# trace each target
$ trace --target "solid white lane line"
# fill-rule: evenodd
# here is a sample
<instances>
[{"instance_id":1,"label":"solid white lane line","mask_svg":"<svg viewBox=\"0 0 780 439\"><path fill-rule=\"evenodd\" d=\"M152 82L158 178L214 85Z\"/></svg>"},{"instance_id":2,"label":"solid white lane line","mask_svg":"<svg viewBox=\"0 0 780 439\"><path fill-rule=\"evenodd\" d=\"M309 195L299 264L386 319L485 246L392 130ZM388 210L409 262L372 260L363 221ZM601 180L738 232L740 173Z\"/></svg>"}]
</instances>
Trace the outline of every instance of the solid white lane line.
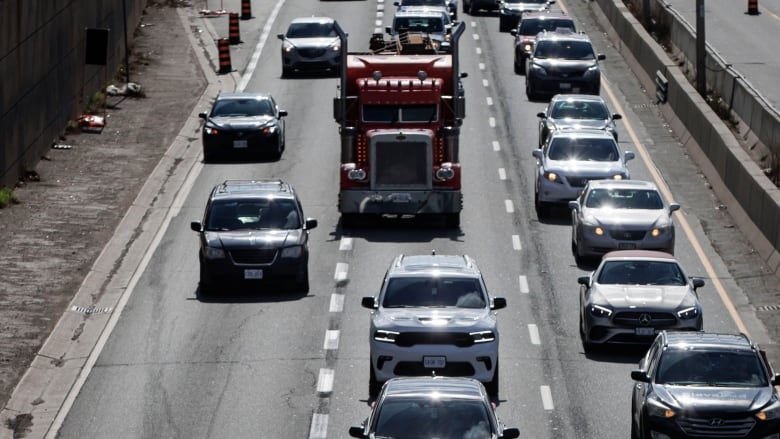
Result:
<instances>
[{"instance_id":1,"label":"solid white lane line","mask_svg":"<svg viewBox=\"0 0 780 439\"><path fill-rule=\"evenodd\" d=\"M527 279L528 278L524 275L520 275L519 278L519 286L520 292L525 294L529 293L529 287Z\"/></svg>"},{"instance_id":2,"label":"solid white lane line","mask_svg":"<svg viewBox=\"0 0 780 439\"><path fill-rule=\"evenodd\" d=\"M488 106L492 106L493 105L493 101L491 97L486 97L486 101Z\"/></svg>"},{"instance_id":3,"label":"solid white lane line","mask_svg":"<svg viewBox=\"0 0 780 439\"><path fill-rule=\"evenodd\" d=\"M533 324L528 324L528 327L530 339L532 344L535 345L540 345L540 338L538 329L537 325Z\"/></svg>"},{"instance_id":4,"label":"solid white lane line","mask_svg":"<svg viewBox=\"0 0 780 439\"><path fill-rule=\"evenodd\" d=\"M285 2L285 0L278 0L265 23L259 40L251 57L244 74L241 78L236 88L236 92L243 92L244 91L256 68L264 46L272 29L277 15Z\"/></svg>"},{"instance_id":5,"label":"solid white lane line","mask_svg":"<svg viewBox=\"0 0 780 439\"><path fill-rule=\"evenodd\" d=\"M323 349L328 350L334 350L338 349L339 342L340 332L339 330L326 330L324 342Z\"/></svg>"},{"instance_id":6,"label":"solid white lane line","mask_svg":"<svg viewBox=\"0 0 780 439\"><path fill-rule=\"evenodd\" d=\"M337 282L342 282L346 280L347 278L348 269L348 265L349 264L340 262L341 263L337 263L337 264L334 276L334 280Z\"/></svg>"},{"instance_id":7,"label":"solid white lane line","mask_svg":"<svg viewBox=\"0 0 780 439\"><path fill-rule=\"evenodd\" d=\"M335 293L331 295L331 299L329 308L329 312L333 313L338 312L342 312L344 304L345 299L345 295L341 294L335 294Z\"/></svg>"},{"instance_id":8,"label":"solid white lane line","mask_svg":"<svg viewBox=\"0 0 780 439\"><path fill-rule=\"evenodd\" d=\"M333 369L329 369L321 368L319 371L319 375L317 383L317 393L328 393L332 392L335 373Z\"/></svg>"},{"instance_id":9,"label":"solid white lane line","mask_svg":"<svg viewBox=\"0 0 780 439\"><path fill-rule=\"evenodd\" d=\"M521 250L522 248L519 235L512 235L512 245L514 250Z\"/></svg>"},{"instance_id":10,"label":"solid white lane line","mask_svg":"<svg viewBox=\"0 0 780 439\"><path fill-rule=\"evenodd\" d=\"M482 82L482 83L484 87L488 87L489 85L489 83L487 79L483 79Z\"/></svg>"},{"instance_id":11,"label":"solid white lane line","mask_svg":"<svg viewBox=\"0 0 780 439\"><path fill-rule=\"evenodd\" d=\"M490 117L488 122L490 127L493 128L496 126L496 122L494 117Z\"/></svg>"},{"instance_id":12,"label":"solid white lane line","mask_svg":"<svg viewBox=\"0 0 780 439\"><path fill-rule=\"evenodd\" d=\"M499 179L502 180L506 180L506 172L504 168L500 168L498 169Z\"/></svg>"},{"instance_id":13,"label":"solid white lane line","mask_svg":"<svg viewBox=\"0 0 780 439\"><path fill-rule=\"evenodd\" d=\"M310 429L309 439L326 439L327 435L328 415L324 414L314 413L312 416L312 421Z\"/></svg>"},{"instance_id":14,"label":"solid white lane line","mask_svg":"<svg viewBox=\"0 0 780 439\"><path fill-rule=\"evenodd\" d=\"M492 142L493 150L496 151L500 151L500 143L498 141L494 141Z\"/></svg>"},{"instance_id":15,"label":"solid white lane line","mask_svg":"<svg viewBox=\"0 0 780 439\"><path fill-rule=\"evenodd\" d=\"M513 203L512 200L505 200L505 208L508 214L509 213L513 213L514 211Z\"/></svg>"},{"instance_id":16,"label":"solid white lane line","mask_svg":"<svg viewBox=\"0 0 780 439\"><path fill-rule=\"evenodd\" d=\"M353 238L349 237L342 237L340 241L339 248L340 251L348 251L352 250L353 240Z\"/></svg>"},{"instance_id":17,"label":"solid white lane line","mask_svg":"<svg viewBox=\"0 0 780 439\"><path fill-rule=\"evenodd\" d=\"M541 396L542 400L543 408L546 410L553 410L554 408L551 390L549 386L544 385L540 387Z\"/></svg>"}]
</instances>

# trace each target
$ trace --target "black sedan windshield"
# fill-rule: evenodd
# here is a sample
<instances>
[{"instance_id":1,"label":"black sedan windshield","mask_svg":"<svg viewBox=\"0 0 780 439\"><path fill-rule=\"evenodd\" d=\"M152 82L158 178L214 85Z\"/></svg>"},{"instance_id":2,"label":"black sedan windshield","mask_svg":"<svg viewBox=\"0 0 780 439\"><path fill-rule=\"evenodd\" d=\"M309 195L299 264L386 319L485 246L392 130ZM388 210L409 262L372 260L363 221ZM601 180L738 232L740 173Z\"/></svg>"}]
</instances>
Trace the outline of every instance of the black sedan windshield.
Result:
<instances>
[{"instance_id":1,"label":"black sedan windshield","mask_svg":"<svg viewBox=\"0 0 780 439\"><path fill-rule=\"evenodd\" d=\"M263 99L226 99L224 100L218 100L215 104L211 114L212 117L237 116L252 116L273 115L274 110L270 101Z\"/></svg>"}]
</instances>

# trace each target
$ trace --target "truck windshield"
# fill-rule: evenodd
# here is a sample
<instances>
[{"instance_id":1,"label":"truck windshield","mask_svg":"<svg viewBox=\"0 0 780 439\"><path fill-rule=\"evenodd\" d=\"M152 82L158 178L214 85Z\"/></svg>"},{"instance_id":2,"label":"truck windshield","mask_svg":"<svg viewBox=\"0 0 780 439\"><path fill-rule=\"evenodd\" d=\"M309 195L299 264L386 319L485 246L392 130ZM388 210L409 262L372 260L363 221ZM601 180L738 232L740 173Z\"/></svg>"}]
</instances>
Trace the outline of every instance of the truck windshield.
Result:
<instances>
[{"instance_id":1,"label":"truck windshield","mask_svg":"<svg viewBox=\"0 0 780 439\"><path fill-rule=\"evenodd\" d=\"M437 105L410 105L406 106L388 105L363 105L363 122L384 122L388 123L397 122L422 122L429 123L437 120Z\"/></svg>"}]
</instances>

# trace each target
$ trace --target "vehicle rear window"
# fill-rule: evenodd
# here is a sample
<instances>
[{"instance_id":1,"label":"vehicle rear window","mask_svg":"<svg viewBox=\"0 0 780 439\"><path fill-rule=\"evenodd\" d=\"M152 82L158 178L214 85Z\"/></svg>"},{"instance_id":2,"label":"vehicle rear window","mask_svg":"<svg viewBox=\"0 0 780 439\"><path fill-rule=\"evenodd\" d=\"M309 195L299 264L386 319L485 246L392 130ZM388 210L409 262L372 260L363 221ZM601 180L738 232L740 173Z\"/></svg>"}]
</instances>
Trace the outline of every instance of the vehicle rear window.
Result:
<instances>
[{"instance_id":1,"label":"vehicle rear window","mask_svg":"<svg viewBox=\"0 0 780 439\"><path fill-rule=\"evenodd\" d=\"M663 354L660 361L655 382L659 384L686 386L749 387L763 387L768 385L766 373L756 354L751 351L717 351L681 349L668 349Z\"/></svg>"},{"instance_id":2,"label":"vehicle rear window","mask_svg":"<svg viewBox=\"0 0 780 439\"><path fill-rule=\"evenodd\" d=\"M430 278L414 277L406 278L400 277L389 279L383 298L382 306L386 308L405 307L448 307L471 308L484 308L486 304L485 296L480 283L477 279L445 278L434 277Z\"/></svg>"},{"instance_id":3,"label":"vehicle rear window","mask_svg":"<svg viewBox=\"0 0 780 439\"><path fill-rule=\"evenodd\" d=\"M663 202L659 193L655 190L615 189L593 189L589 193L585 202L585 206L591 208L639 209L643 209L654 210L663 208Z\"/></svg>"}]
</instances>

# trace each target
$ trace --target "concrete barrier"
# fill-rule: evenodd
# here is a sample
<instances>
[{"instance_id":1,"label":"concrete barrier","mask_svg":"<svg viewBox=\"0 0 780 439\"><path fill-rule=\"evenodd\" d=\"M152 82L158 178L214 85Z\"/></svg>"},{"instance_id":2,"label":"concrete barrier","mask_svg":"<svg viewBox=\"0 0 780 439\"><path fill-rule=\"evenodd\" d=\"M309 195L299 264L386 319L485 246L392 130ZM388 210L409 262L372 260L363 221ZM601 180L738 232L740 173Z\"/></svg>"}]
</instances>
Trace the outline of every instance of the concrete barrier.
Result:
<instances>
[{"instance_id":1,"label":"concrete barrier","mask_svg":"<svg viewBox=\"0 0 780 439\"><path fill-rule=\"evenodd\" d=\"M669 56L645 30L620 0L595 0L597 16L612 39L621 43L616 46L647 90L655 90L654 77L658 70L669 80L667 104L660 104L659 108L711 184L715 193L728 209L734 220L775 274L780 276L780 192L742 147L732 132L690 84L683 70L692 71L687 58L672 60ZM757 138L780 139L780 130L772 109L761 102L762 98L740 77L726 77L727 68L717 77L708 72L708 82L719 87L718 93L729 94L732 108L747 123ZM668 17L671 37L676 45L678 36L683 35L684 24L675 25L672 19ZM695 45L695 37L689 41L680 36L679 49L684 53L688 45ZM714 56L707 61L715 63L718 57Z\"/></svg>"}]
</instances>

